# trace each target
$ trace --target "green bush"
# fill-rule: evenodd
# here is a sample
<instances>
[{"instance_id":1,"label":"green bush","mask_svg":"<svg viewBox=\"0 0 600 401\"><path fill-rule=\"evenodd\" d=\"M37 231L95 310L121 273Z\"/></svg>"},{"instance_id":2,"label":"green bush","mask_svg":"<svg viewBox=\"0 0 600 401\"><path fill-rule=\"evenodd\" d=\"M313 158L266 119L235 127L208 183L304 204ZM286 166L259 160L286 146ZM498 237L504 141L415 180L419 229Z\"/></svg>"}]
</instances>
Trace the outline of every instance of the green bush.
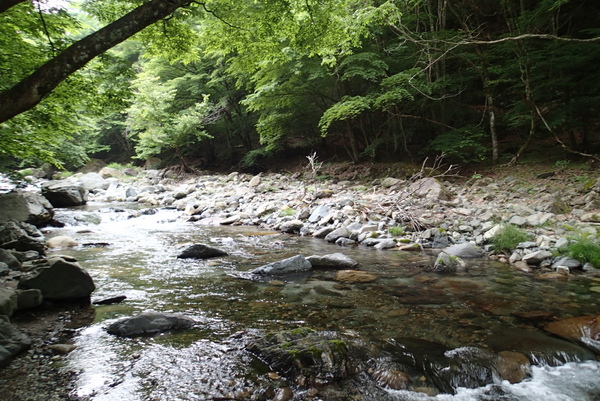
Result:
<instances>
[{"instance_id":1,"label":"green bush","mask_svg":"<svg viewBox=\"0 0 600 401\"><path fill-rule=\"evenodd\" d=\"M511 224L507 224L502 226L502 227L491 240L492 246L493 244L495 250L501 252L505 251L508 252L514 250L519 243L529 240L531 236L523 230Z\"/></svg>"},{"instance_id":2,"label":"green bush","mask_svg":"<svg viewBox=\"0 0 600 401\"><path fill-rule=\"evenodd\" d=\"M397 226L393 227L390 227L388 231L390 235L394 236L398 236L406 234L405 233L405 227L401 226Z\"/></svg>"},{"instance_id":3,"label":"green bush","mask_svg":"<svg viewBox=\"0 0 600 401\"><path fill-rule=\"evenodd\" d=\"M588 238L584 237L580 237L575 242L571 243L567 246L566 253L568 256L578 260L584 263L590 263L596 267L600 267L600 246L592 240Z\"/></svg>"}]
</instances>

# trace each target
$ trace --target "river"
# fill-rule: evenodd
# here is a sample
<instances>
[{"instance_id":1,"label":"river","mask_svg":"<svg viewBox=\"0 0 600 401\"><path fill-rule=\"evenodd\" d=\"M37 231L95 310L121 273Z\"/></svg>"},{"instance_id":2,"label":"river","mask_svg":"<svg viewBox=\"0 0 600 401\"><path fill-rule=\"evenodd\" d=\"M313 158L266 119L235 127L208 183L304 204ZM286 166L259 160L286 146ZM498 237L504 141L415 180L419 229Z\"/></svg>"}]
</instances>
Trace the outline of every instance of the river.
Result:
<instances>
[{"instance_id":1,"label":"river","mask_svg":"<svg viewBox=\"0 0 600 401\"><path fill-rule=\"evenodd\" d=\"M598 301L589 290L591 279L574 275L567 281L539 281L505 265L486 260L470 261L470 270L453 275L439 275L422 271L433 261L433 255L358 247L339 247L318 239L287 235L251 227L207 226L189 222L176 210L132 210L137 205L92 203L80 208L57 209L57 218L68 223L65 227L48 229L45 236L67 235L78 241L81 246L51 251L76 257L97 283L93 301L123 295L128 298L120 304L97 306L94 323L79 330L75 338L77 349L66 358L64 368L77 371L77 395L94 400L198 400L226 398L248 393L248 399L269 399L256 396L256 389L272 384L264 367L243 349L244 340L252 335L301 327L344 333L366 341L380 343L396 338L416 338L458 349L462 347L490 347L490 338L505 345L533 333L538 336L535 325L519 317L520 312L544 311L558 318L598 313ZM540 355L540 366L534 366L529 379L517 384L502 382L474 389L459 388L456 393L433 396L406 390L386 390L373 395L365 390L364 400L516 400L573 401L600 400L600 362L582 360L573 352L557 349ZM342 252L360 262L361 268L380 277L372 283L342 285L333 280L334 271L320 270L306 275L260 280L249 280L248 271L264 264L296 255L328 254ZM150 310L183 314L201 323L193 330L132 339L114 337L103 329L117 319ZM192 243L209 244L227 251L230 255L203 261L176 259L177 253ZM322 399L317 396L311 398L298 388L294 399Z\"/></svg>"}]
</instances>

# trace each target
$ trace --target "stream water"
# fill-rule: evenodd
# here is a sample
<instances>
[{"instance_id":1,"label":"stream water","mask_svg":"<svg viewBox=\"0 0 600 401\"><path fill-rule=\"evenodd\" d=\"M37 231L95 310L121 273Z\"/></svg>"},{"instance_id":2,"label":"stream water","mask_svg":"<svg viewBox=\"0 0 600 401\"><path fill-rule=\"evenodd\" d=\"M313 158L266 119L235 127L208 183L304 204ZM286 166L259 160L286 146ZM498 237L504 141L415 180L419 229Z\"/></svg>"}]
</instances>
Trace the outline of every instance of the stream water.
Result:
<instances>
[{"instance_id":1,"label":"stream water","mask_svg":"<svg viewBox=\"0 0 600 401\"><path fill-rule=\"evenodd\" d=\"M131 205L91 204L81 208L57 211L57 219L68 223L66 227L49 229L46 236L67 235L77 240L81 246L52 251L74 256L93 277L97 287L93 301L123 295L128 298L120 304L93 307L96 311L94 323L79 330L75 338L78 348L67 357L65 367L78 372L77 394L95 400L198 400L224 398L266 385L269 380L264 367L242 348L249 334L284 330L302 327L344 333L368 342L380 343L396 338L415 338L443 344L449 348L488 347L492 344L537 340L533 325L518 316L520 312L544 311L562 317L596 314L600 311L598 300L589 289L598 283L588 278L573 276L567 281L542 281L513 270L507 265L481 260L467 272L444 276L423 272L423 267L432 263L432 255L357 247L341 248L319 239L291 236L251 227L203 226L188 222L176 210L159 210L153 214L132 215ZM371 396L366 389L364 400L518 400L573 401L600 400L600 363L580 357L577 352L557 346L550 353L547 348L537 354L541 365L533 368L531 377L518 384L502 382L476 389L458 389L456 394L431 396L411 391L386 390ZM333 279L334 271L323 270L304 275L260 281L249 280L247 272L264 264L296 255L328 254L341 251L361 263L361 268L380 277L371 283L341 285ZM192 330L132 339L112 337L104 329L110 322L149 310L182 314L193 318L201 324ZM192 243L210 244L228 252L229 256L200 261L176 259L177 253Z\"/></svg>"}]
</instances>

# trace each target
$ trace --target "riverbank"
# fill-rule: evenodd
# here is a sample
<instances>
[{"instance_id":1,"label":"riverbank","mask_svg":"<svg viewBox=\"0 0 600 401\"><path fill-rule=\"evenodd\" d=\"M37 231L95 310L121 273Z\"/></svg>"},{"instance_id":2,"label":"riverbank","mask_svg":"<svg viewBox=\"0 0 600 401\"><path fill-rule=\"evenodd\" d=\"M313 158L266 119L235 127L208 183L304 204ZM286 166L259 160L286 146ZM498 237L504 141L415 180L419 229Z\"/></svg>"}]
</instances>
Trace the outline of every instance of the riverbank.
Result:
<instances>
[{"instance_id":1,"label":"riverbank","mask_svg":"<svg viewBox=\"0 0 600 401\"><path fill-rule=\"evenodd\" d=\"M414 246L437 252L453 243L471 242L486 250L487 257L505 261L516 269L549 280L569 280L570 275L598 280L597 270L592 266L581 263L571 269L556 269L554 255L538 261L527 260L524 265L515 259L542 250L554 251L561 237L567 240L582 234L596 235L596 222L587 220L597 212L598 178L565 171L554 171L547 177L522 179L510 176L494 177L474 174L468 178L438 176L431 189L420 195L423 186L411 187L422 178L409 179L407 172L371 177L365 172L353 170L351 174L361 176L352 180L344 180L347 172L327 172L323 176L298 172L290 174L266 173L256 176L234 173L225 175L208 173L185 177L171 176L168 172L151 170L129 177L118 171L103 171L105 177L87 176L96 179L96 184L87 184L90 202L136 201L140 206L139 212L129 212L132 219L158 208L174 208L180 211L182 220L198 225L251 225L298 235L324 237L341 228L342 235L326 239L340 244L340 253L347 247L386 244L382 252L414 252L400 248ZM66 315L56 313L54 322L43 323L29 336L43 339L9 366L17 383L21 371L40 372L46 382L52 382L51 375L59 371L45 370L46 362L37 362L25 368L17 363L25 360L44 361L61 358L47 348L48 342L56 342L56 334L45 336L44 331L56 324L59 328ZM503 253L493 252L485 235L499 224L509 222L532 235L526 246ZM81 175L70 178L70 183L87 182ZM13 318L13 323L27 331L25 322ZM552 212L552 207L564 206L569 207L562 213ZM56 379L68 381L68 372L62 372ZM27 375L31 383L36 382L35 375Z\"/></svg>"}]
</instances>

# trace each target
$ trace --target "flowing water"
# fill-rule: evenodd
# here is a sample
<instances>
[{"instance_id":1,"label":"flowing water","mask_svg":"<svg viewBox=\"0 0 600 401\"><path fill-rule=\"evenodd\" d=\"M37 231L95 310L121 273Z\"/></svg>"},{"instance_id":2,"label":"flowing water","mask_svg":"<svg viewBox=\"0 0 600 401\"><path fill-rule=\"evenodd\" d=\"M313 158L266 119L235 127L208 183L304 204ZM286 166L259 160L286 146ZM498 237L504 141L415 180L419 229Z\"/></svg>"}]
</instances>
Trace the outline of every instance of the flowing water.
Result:
<instances>
[{"instance_id":1,"label":"flowing water","mask_svg":"<svg viewBox=\"0 0 600 401\"><path fill-rule=\"evenodd\" d=\"M69 222L65 228L50 229L46 236L69 235L80 243L79 247L52 251L74 256L93 277L97 287L93 301L123 295L128 298L119 304L94 307L96 312L93 323L79 330L75 338L78 348L67 357L66 367L78 372L77 394L95 400L198 400L236 397L272 383L265 366L242 349L247 338L260 333L307 327L317 330L333 331L374 343L381 343L400 338L420 339L443 344L450 349L465 347L489 347L491 342L506 344L519 340L536 342L532 324L517 317L519 312L545 311L559 318L599 313L599 304L589 287L599 284L588 278L573 276L567 281L542 281L513 270L506 265L485 261L469 262L472 267L468 272L445 276L424 272L422 268L432 263L433 255L358 247L341 248L319 239L290 236L253 227L203 226L186 221L176 210L163 210L131 218L131 205L91 204L79 209L58 210L58 220ZM546 348L539 355L541 366L533 368L531 378L517 385L502 382L476 389L458 389L455 395L441 394L435 397L409 391L381 390L371 397L366 389L364 400L600 400L600 364L581 357L578 352L556 346L550 353ZM335 271L319 270L309 274L279 277L275 280L251 280L248 271L264 264L296 255L328 254L341 251L361 263L361 269L376 274L379 278L371 283L341 284L333 280ZM201 322L192 330L132 339L112 337L104 328L115 320L149 310L182 314ZM181 250L193 243L211 244L228 252L229 256L201 261L175 258Z\"/></svg>"}]
</instances>

